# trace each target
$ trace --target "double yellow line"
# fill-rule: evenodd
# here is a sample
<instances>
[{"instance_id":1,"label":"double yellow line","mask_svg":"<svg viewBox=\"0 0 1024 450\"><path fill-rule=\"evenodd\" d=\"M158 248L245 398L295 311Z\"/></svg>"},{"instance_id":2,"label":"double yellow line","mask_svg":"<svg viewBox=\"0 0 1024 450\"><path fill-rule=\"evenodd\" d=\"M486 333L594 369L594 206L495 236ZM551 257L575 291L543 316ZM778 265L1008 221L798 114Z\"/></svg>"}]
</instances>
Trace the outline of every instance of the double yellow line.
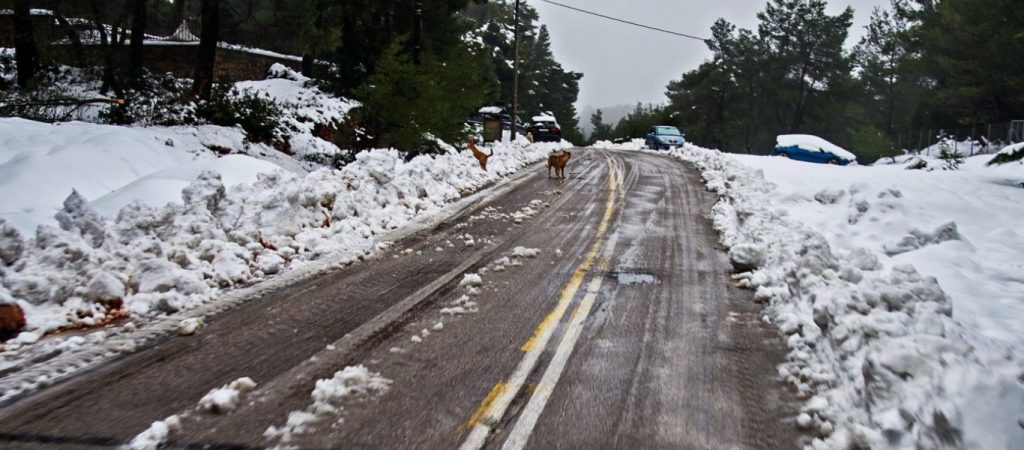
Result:
<instances>
[{"instance_id":1,"label":"double yellow line","mask_svg":"<svg viewBox=\"0 0 1024 450\"><path fill-rule=\"evenodd\" d=\"M522 360L508 380L496 384L464 426L462 430L469 430L469 434L461 447L464 450L477 450L485 444L493 425L499 422L514 398L522 388L527 378L534 370L544 349L547 345L587 275L593 268L607 240L607 233L624 196L623 176L621 162L603 153L609 171L608 186L609 191L603 215L595 234L595 241L562 289L556 306L538 325L531 336L520 348L525 354ZM608 263L605 257L598 264L600 269L605 269Z\"/></svg>"}]
</instances>

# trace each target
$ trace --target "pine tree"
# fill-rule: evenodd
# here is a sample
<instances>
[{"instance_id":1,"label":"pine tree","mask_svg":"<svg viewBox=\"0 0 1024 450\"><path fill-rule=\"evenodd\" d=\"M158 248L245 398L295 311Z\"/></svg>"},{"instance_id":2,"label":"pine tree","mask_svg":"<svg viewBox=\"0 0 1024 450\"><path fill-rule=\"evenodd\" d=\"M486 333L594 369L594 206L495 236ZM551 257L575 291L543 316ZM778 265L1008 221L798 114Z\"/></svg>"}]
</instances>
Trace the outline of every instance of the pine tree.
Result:
<instances>
[{"instance_id":1,"label":"pine tree","mask_svg":"<svg viewBox=\"0 0 1024 450\"><path fill-rule=\"evenodd\" d=\"M900 0L894 0L894 13L877 8L874 9L866 34L854 49L853 54L860 71L860 78L864 82L870 110L873 116L879 119L874 121L876 127L884 131L891 137L895 135L898 119L900 128L909 128L908 123L916 103L913 92L916 85L907 72L912 56L906 44L906 34L911 26L908 18L900 12L901 6Z\"/></svg>"},{"instance_id":2,"label":"pine tree","mask_svg":"<svg viewBox=\"0 0 1024 450\"><path fill-rule=\"evenodd\" d=\"M942 127L964 124L989 123L1020 119L1024 113L1024 65L1024 43L1020 30L1024 28L1024 12L1018 0L989 0L981 4L973 0L916 0L916 8L908 8L908 14L919 23L909 34L913 50L921 54L920 69L929 80L932 87L924 107L930 123Z\"/></svg>"},{"instance_id":3,"label":"pine tree","mask_svg":"<svg viewBox=\"0 0 1024 450\"><path fill-rule=\"evenodd\" d=\"M830 16L825 12L826 0L774 0L766 5L766 9L757 15L761 22L758 28L758 35L765 44L770 57L768 68L770 80L776 88L774 95L777 101L785 105L790 114L778 116L780 127L791 133L801 132L813 106L821 104L819 92L827 89L840 78L849 77L850 65L843 48L853 16L853 10L848 7L839 16Z\"/></svg>"},{"instance_id":4,"label":"pine tree","mask_svg":"<svg viewBox=\"0 0 1024 450\"><path fill-rule=\"evenodd\" d=\"M610 140L613 131L611 125L604 122L603 113L599 108L590 118L590 122L593 128L589 141Z\"/></svg>"},{"instance_id":5,"label":"pine tree","mask_svg":"<svg viewBox=\"0 0 1024 450\"><path fill-rule=\"evenodd\" d=\"M491 86L475 55L466 48L453 49L441 58L428 54L420 65L414 64L403 40L398 40L385 52L375 72L355 93L363 104L354 113L367 133L375 138L365 144L369 147L393 147L413 154L436 152L431 137L451 143L459 142L467 136L464 126L465 119L482 104Z\"/></svg>"}]
</instances>

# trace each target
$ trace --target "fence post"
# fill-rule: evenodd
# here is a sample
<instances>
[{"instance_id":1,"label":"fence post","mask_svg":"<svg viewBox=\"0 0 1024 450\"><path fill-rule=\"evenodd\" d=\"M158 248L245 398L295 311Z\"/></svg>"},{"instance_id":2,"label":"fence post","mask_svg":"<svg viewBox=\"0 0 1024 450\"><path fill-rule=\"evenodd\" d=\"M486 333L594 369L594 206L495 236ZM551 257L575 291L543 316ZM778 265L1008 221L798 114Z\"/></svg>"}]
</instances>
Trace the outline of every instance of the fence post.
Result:
<instances>
[{"instance_id":1,"label":"fence post","mask_svg":"<svg viewBox=\"0 0 1024 450\"><path fill-rule=\"evenodd\" d=\"M976 128L976 124L972 125L971 134L970 140L971 140L970 152L970 156L974 156L974 145Z\"/></svg>"}]
</instances>

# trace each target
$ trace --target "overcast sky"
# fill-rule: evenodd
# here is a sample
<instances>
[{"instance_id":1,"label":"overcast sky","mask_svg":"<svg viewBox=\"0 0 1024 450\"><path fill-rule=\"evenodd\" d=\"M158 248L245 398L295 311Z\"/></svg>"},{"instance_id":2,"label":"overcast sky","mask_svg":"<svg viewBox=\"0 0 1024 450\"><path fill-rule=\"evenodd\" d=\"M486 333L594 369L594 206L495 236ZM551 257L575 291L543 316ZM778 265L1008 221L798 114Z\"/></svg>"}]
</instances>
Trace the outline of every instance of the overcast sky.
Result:
<instances>
[{"instance_id":1,"label":"overcast sky","mask_svg":"<svg viewBox=\"0 0 1024 450\"><path fill-rule=\"evenodd\" d=\"M536 0L524 0L539 11L541 23L547 25L552 37L553 50L558 60L567 68L585 74L580 84L581 90L577 106L580 111L586 106L603 107L640 102L659 103L666 101L664 91L668 82L699 66L710 54L703 42L674 36L627 25L565 9ZM702 37L710 36L710 26L719 18L724 18L742 28L757 29L756 13L764 9L765 0L555 0L561 3L652 26ZM875 6L887 7L889 0L830 0L828 12L835 15L848 5L856 11L848 45L852 45L861 36Z\"/></svg>"}]
</instances>

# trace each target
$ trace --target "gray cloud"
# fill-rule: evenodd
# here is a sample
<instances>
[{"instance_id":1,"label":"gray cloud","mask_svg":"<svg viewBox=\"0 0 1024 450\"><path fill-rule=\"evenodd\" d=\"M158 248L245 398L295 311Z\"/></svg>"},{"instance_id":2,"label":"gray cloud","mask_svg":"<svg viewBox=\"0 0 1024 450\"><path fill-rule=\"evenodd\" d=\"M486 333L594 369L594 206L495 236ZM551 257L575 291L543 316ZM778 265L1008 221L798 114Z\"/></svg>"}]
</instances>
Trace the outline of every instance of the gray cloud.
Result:
<instances>
[{"instance_id":1,"label":"gray cloud","mask_svg":"<svg viewBox=\"0 0 1024 450\"><path fill-rule=\"evenodd\" d=\"M660 103L665 101L664 92L668 82L699 66L710 54L702 42L683 38L622 24L564 9L535 0L525 0L539 11L542 23L547 25L552 36L554 54L567 68L585 73L577 106L581 109L586 106L599 107L640 102ZM756 13L764 9L764 0L559 0L559 2L648 25L698 36L709 36L710 26L719 18L724 18L740 27L754 29L757 24ZM855 15L849 46L859 39L874 7L888 7L889 0L830 1L829 12L835 15L847 6L854 7Z\"/></svg>"}]
</instances>

